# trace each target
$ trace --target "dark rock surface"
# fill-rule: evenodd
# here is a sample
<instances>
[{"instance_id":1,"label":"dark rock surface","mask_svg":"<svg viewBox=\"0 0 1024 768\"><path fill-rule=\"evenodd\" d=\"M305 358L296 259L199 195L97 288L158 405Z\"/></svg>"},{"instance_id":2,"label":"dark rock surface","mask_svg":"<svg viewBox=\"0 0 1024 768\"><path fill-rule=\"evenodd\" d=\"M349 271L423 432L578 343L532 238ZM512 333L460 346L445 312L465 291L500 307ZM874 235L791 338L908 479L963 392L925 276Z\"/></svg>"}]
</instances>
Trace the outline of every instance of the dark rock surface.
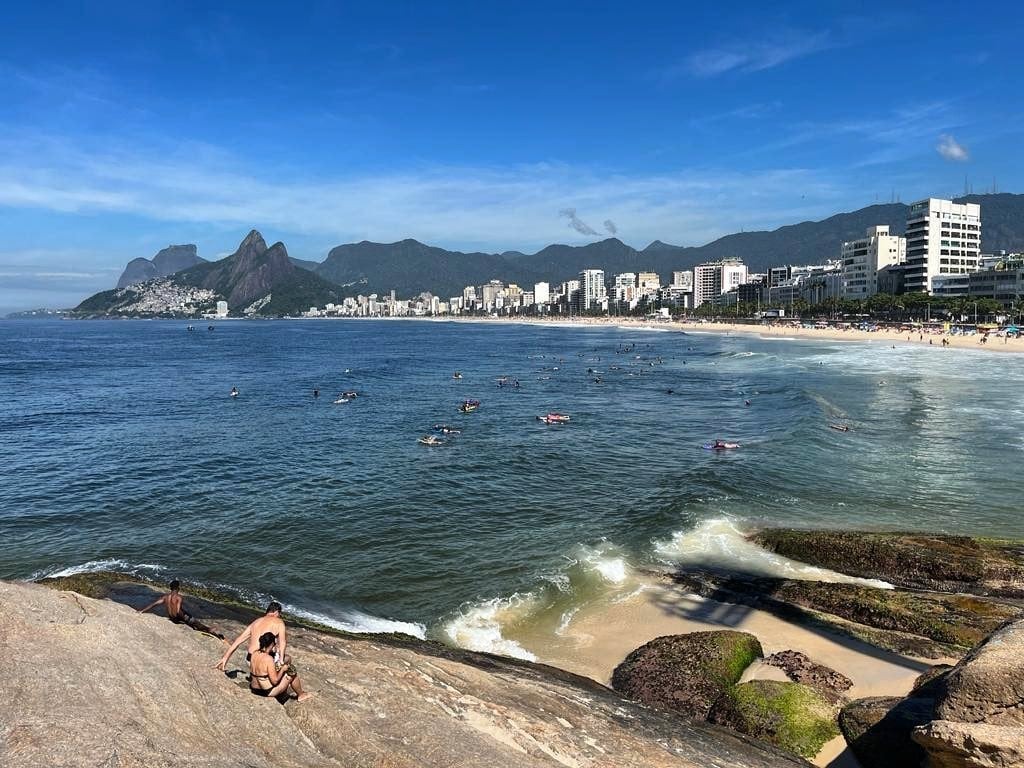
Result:
<instances>
[{"instance_id":1,"label":"dark rock surface","mask_svg":"<svg viewBox=\"0 0 1024 768\"><path fill-rule=\"evenodd\" d=\"M720 630L659 637L634 650L615 669L612 676L613 688L628 697L653 707L699 719L706 719L715 700L739 680L747 666L762 654L761 645L753 635L730 630Z\"/></svg>"},{"instance_id":2,"label":"dark rock surface","mask_svg":"<svg viewBox=\"0 0 1024 768\"><path fill-rule=\"evenodd\" d=\"M854 754L865 768L915 768L922 765L926 757L924 750L910 738L914 729L929 722L934 714L934 699L927 697L917 697L902 699L898 697L870 697L853 701L844 707L839 714L839 727Z\"/></svg>"},{"instance_id":3,"label":"dark rock surface","mask_svg":"<svg viewBox=\"0 0 1024 768\"><path fill-rule=\"evenodd\" d=\"M136 258L129 262L118 281L117 288L122 288L155 278L168 276L206 261L197 255L197 247L193 244L185 245L172 245L159 251L152 259Z\"/></svg>"},{"instance_id":4,"label":"dark rock surface","mask_svg":"<svg viewBox=\"0 0 1024 768\"><path fill-rule=\"evenodd\" d=\"M368 637L318 631L290 624L289 644L307 688L317 692L315 699L283 705L251 695L239 670L244 663L240 651L229 666L229 677L211 667L224 648L218 640L153 615L142 615L123 605L37 585L0 582L0 653L13 662L0 678L0 764L7 768L106 766L129 768L184 766L274 768L458 766L472 768L560 766L650 768L779 768L804 764L784 753L725 730L641 708L592 681L545 666L463 651L405 637ZM108 579L96 589L137 602L153 597L143 586ZM244 624L206 614L231 636ZM189 593L185 602L191 607L205 607ZM228 606L227 616L243 607Z\"/></svg>"},{"instance_id":5,"label":"dark rock surface","mask_svg":"<svg viewBox=\"0 0 1024 768\"><path fill-rule=\"evenodd\" d=\"M1024 608L1001 600L975 596L874 588L850 583L831 583L729 575L707 572L688 571L675 575L674 580L695 594L722 601L743 604L769 611L785 619L800 623L824 625L895 652L924 658L957 657L1010 619L1024 615Z\"/></svg>"},{"instance_id":6,"label":"dark rock surface","mask_svg":"<svg viewBox=\"0 0 1024 768\"><path fill-rule=\"evenodd\" d=\"M809 758L817 754L825 743L840 734L835 721L838 708L815 690L799 683L768 680L756 680L734 686L717 699L709 715L709 722L727 727Z\"/></svg>"},{"instance_id":7,"label":"dark rock surface","mask_svg":"<svg viewBox=\"0 0 1024 768\"><path fill-rule=\"evenodd\" d=\"M853 681L846 676L828 667L813 661L803 653L791 650L787 650L772 654L763 660L764 664L782 669L790 679L795 682L804 684L828 696L841 695L850 689L853 685Z\"/></svg>"},{"instance_id":8,"label":"dark rock surface","mask_svg":"<svg viewBox=\"0 0 1024 768\"><path fill-rule=\"evenodd\" d=\"M857 576L883 580L904 588L1020 598L1024 596L1024 543L955 536L872 532L769 529L753 535L752 540L762 547L799 561Z\"/></svg>"}]
</instances>

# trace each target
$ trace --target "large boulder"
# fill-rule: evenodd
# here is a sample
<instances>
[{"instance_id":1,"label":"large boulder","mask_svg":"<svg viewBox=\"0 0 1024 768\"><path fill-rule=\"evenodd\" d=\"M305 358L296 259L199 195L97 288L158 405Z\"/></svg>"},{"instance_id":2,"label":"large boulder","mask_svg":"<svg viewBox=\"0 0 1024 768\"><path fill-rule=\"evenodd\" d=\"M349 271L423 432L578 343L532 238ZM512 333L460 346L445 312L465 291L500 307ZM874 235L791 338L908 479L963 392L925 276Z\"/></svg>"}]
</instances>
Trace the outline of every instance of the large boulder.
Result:
<instances>
[{"instance_id":1,"label":"large boulder","mask_svg":"<svg viewBox=\"0 0 1024 768\"><path fill-rule=\"evenodd\" d=\"M725 692L715 703L709 715L709 721L765 741L808 758L817 754L825 743L840 734L836 723L836 707L813 688L798 683L769 680L755 680L737 685Z\"/></svg>"},{"instance_id":2,"label":"large boulder","mask_svg":"<svg viewBox=\"0 0 1024 768\"><path fill-rule=\"evenodd\" d=\"M850 531L767 529L751 537L759 545L784 556L814 565L861 577L884 580L900 587L972 594L1024 597L1024 546L1021 542L1001 541L958 536Z\"/></svg>"},{"instance_id":3,"label":"large boulder","mask_svg":"<svg viewBox=\"0 0 1024 768\"><path fill-rule=\"evenodd\" d=\"M928 754L928 768L1020 768L1024 763L1024 728L977 723L969 724L937 720L913 731L913 739Z\"/></svg>"},{"instance_id":4,"label":"large boulder","mask_svg":"<svg viewBox=\"0 0 1024 768\"><path fill-rule=\"evenodd\" d=\"M130 607L41 586L0 582L0 656L9 660L0 682L0 764L6 768L76 768L80 766L250 768L366 768L456 765L466 768L544 768L615 766L626 768L779 768L803 764L775 749L704 723L686 720L639 707L597 683L550 667L460 650L407 637L362 637L289 626L289 646L307 688L318 693L311 701L285 704L253 696L246 688L240 652L231 662L228 676L211 667L224 649L220 641L157 616L139 614ZM244 626L236 621L206 614L231 636Z\"/></svg>"},{"instance_id":5,"label":"large boulder","mask_svg":"<svg viewBox=\"0 0 1024 768\"><path fill-rule=\"evenodd\" d=\"M653 707L674 712L698 719L706 719L715 700L738 681L749 664L762 655L762 648L756 636L728 629L658 637L630 653L615 669L612 676L612 687L626 696Z\"/></svg>"},{"instance_id":6,"label":"large boulder","mask_svg":"<svg viewBox=\"0 0 1024 768\"><path fill-rule=\"evenodd\" d=\"M934 715L934 701L929 698L868 697L850 702L840 712L838 721L839 727L851 749L864 768L906 768L921 766L926 756L924 749L912 741L911 734L915 728L928 723Z\"/></svg>"},{"instance_id":7,"label":"large boulder","mask_svg":"<svg viewBox=\"0 0 1024 768\"><path fill-rule=\"evenodd\" d=\"M945 677L945 691L937 703L936 711L937 719L967 723L984 723L994 725L1024 726L1024 620L1009 624L995 632L960 661Z\"/></svg>"}]
</instances>

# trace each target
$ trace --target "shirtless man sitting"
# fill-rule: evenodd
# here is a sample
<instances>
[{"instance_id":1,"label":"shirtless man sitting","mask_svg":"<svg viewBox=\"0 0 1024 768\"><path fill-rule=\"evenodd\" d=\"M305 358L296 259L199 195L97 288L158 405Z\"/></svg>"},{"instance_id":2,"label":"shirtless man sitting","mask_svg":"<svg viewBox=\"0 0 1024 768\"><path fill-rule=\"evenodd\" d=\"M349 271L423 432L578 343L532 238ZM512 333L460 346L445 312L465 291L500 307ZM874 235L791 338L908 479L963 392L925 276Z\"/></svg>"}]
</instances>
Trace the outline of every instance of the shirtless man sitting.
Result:
<instances>
[{"instance_id":1,"label":"shirtless man sitting","mask_svg":"<svg viewBox=\"0 0 1024 768\"><path fill-rule=\"evenodd\" d=\"M168 617L172 622L184 624L196 630L208 633L223 640L223 635L212 628L200 622L185 610L180 592L180 582L176 579L169 583L169 592L142 608L138 609L140 613L145 613L159 605L164 605Z\"/></svg>"},{"instance_id":2,"label":"shirtless man sitting","mask_svg":"<svg viewBox=\"0 0 1024 768\"><path fill-rule=\"evenodd\" d=\"M277 658L285 665L289 664L290 660L286 655L287 642L285 625L281 617L282 605L275 601L268 603L265 615L251 622L239 635L226 651L220 661L214 667L223 671L229 659L238 647L247 642L246 662L250 662L253 656L259 649L259 638L266 633L272 633L278 639L275 648Z\"/></svg>"}]
</instances>

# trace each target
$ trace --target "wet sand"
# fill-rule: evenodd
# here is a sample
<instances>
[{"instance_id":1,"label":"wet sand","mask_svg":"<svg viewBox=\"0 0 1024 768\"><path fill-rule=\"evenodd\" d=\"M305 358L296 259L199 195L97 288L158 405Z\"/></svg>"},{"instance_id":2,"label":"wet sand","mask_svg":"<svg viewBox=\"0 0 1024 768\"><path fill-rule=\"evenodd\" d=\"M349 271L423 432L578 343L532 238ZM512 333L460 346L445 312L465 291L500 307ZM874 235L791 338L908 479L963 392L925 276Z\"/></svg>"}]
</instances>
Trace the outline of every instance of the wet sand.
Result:
<instances>
[{"instance_id":1,"label":"wet sand","mask_svg":"<svg viewBox=\"0 0 1024 768\"><path fill-rule=\"evenodd\" d=\"M868 696L901 696L909 692L916 677L933 664L956 662L948 659L918 659L901 656L843 636L788 623L768 613L743 606L717 602L691 595L672 585L650 583L628 597L596 601L582 608L554 638L550 635L508 634L537 656L538 660L609 684L612 671L632 650L659 636L717 629L733 629L748 632L758 637L766 655L788 649L801 651L811 658L848 676L855 684L847 694L852 699ZM855 766L851 756L843 754L846 742L840 737L826 745L813 764L824 766ZM781 679L779 670L756 663L745 674L744 679Z\"/></svg>"}]
</instances>

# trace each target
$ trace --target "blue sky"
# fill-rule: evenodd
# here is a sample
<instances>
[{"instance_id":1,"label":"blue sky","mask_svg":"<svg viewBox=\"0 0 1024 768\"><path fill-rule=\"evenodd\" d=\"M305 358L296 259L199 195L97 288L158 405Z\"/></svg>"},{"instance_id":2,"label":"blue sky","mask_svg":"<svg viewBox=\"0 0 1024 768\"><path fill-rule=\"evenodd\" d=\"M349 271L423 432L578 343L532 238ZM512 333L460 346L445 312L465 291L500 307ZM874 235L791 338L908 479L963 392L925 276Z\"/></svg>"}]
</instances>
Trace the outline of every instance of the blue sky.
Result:
<instances>
[{"instance_id":1,"label":"blue sky","mask_svg":"<svg viewBox=\"0 0 1024 768\"><path fill-rule=\"evenodd\" d=\"M195 242L206 259L228 254L251 227L287 244L292 255L321 261L332 245L364 239L390 241L408 237L458 249L532 250L551 242L585 243L614 231L638 248L654 240L697 245L733 231L772 228L874 203L962 193L966 179L976 190L1024 191L1024 60L1020 35L1024 14L1020 3L737 3L214 3L7 3L0 37L0 309L69 305L114 283L125 262L173 243ZM595 235L573 230L567 208Z\"/></svg>"}]
</instances>

